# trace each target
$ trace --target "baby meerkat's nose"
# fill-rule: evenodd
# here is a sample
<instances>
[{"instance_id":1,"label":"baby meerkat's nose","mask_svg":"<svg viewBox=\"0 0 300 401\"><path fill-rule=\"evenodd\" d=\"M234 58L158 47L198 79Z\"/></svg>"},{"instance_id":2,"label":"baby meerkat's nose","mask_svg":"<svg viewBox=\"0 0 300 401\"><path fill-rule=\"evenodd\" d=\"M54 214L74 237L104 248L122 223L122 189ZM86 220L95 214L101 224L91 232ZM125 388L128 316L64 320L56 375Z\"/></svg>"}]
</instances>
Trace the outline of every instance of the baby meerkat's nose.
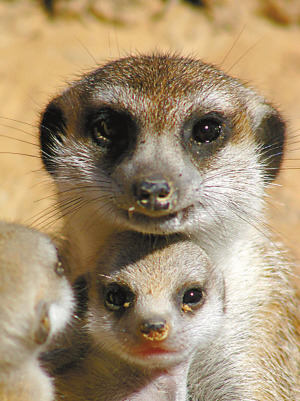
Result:
<instances>
[{"instance_id":1,"label":"baby meerkat's nose","mask_svg":"<svg viewBox=\"0 0 300 401\"><path fill-rule=\"evenodd\" d=\"M140 331L141 331L143 337L150 341L162 341L166 339L168 335L169 331L169 326L165 320L161 319L160 320L156 319L158 320L148 320L142 323L140 327Z\"/></svg>"}]
</instances>

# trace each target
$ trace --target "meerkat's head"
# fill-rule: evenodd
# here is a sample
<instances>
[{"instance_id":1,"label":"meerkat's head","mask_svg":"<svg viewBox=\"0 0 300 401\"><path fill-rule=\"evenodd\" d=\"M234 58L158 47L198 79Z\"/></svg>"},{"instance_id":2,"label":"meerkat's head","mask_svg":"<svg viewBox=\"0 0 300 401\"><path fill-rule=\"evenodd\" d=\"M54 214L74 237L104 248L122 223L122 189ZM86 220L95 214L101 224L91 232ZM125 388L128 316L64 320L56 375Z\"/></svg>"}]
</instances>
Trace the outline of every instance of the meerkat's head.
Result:
<instances>
[{"instance_id":1,"label":"meerkat's head","mask_svg":"<svg viewBox=\"0 0 300 401\"><path fill-rule=\"evenodd\" d=\"M0 327L0 375L11 369L20 368L23 363L36 359L45 346L53 336L63 329L70 319L74 306L73 294L57 255L57 250L48 237L32 229L14 224L0 223L0 314L1 318Z\"/></svg>"},{"instance_id":2,"label":"meerkat's head","mask_svg":"<svg viewBox=\"0 0 300 401\"><path fill-rule=\"evenodd\" d=\"M151 234L189 233L200 232L204 241L223 241L246 224L256 224L260 217L264 189L277 175L281 163L284 144L285 125L278 111L255 92L211 65L192 58L166 54L131 56L111 62L84 76L51 101L42 115L40 127L40 139L42 158L47 169L54 178L57 184L63 214L73 214L70 224L78 219L89 225L101 221L123 230L128 229Z\"/></svg>"},{"instance_id":3,"label":"meerkat's head","mask_svg":"<svg viewBox=\"0 0 300 401\"><path fill-rule=\"evenodd\" d=\"M115 238L101 258L97 269L91 276L87 317L90 331L95 343L114 356L129 362L134 365L141 365L149 368L168 367L187 361L195 349L204 349L216 336L221 328L225 314L225 292L222 274L213 269L206 254L197 246L189 241L175 242L168 245L162 237L152 240L147 236L125 233Z\"/></svg>"}]
</instances>

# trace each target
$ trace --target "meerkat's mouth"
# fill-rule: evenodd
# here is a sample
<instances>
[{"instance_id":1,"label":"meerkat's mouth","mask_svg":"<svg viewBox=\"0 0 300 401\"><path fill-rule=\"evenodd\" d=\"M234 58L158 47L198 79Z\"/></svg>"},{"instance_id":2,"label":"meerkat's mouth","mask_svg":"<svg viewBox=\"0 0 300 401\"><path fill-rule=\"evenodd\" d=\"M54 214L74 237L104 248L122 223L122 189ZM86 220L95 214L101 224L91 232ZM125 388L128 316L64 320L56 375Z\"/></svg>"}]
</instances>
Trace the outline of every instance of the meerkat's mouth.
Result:
<instances>
[{"instance_id":1,"label":"meerkat's mouth","mask_svg":"<svg viewBox=\"0 0 300 401\"><path fill-rule=\"evenodd\" d=\"M162 347L158 347L152 346L147 345L147 346L140 347L132 349L131 350L132 354L136 357L144 359L145 358L149 358L153 357L162 356L173 354L177 353L176 352L175 350L167 349Z\"/></svg>"},{"instance_id":2,"label":"meerkat's mouth","mask_svg":"<svg viewBox=\"0 0 300 401\"><path fill-rule=\"evenodd\" d=\"M184 222L187 218L190 210L193 206L188 206L188 207L172 213L155 217L154 215L151 216L137 212L132 208L127 209L129 210L124 210L122 214L127 224L132 229L147 233L168 233L180 231Z\"/></svg>"}]
</instances>

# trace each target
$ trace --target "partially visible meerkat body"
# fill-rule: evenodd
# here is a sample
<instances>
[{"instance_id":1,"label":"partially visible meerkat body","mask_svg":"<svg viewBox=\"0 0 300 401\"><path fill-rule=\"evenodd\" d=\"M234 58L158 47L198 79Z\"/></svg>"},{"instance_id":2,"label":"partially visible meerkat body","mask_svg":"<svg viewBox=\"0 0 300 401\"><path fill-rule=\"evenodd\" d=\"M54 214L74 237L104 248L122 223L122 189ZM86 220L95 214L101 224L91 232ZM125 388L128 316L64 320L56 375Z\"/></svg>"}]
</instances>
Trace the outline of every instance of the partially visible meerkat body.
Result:
<instances>
[{"instance_id":1,"label":"partially visible meerkat body","mask_svg":"<svg viewBox=\"0 0 300 401\"><path fill-rule=\"evenodd\" d=\"M41 151L44 164L56 182L61 211L66 221L61 248L71 270L74 282L82 273L94 270L99 256L105 250L107 237L113 233L128 230L164 236L180 233L188 236L206 252L215 269L223 273L226 283L226 296L227 308L223 334L207 355L209 362L204 370L201 362L194 361L188 377L192 400L218 401L233 400L279 401L299 399L299 343L298 301L289 281L290 272L278 249L269 238L265 228L264 203L265 189L277 175L281 164L285 135L285 124L279 112L261 96L213 66L191 58L160 54L131 56L111 62L84 76L51 101L42 115L40 130Z\"/></svg>"},{"instance_id":2,"label":"partially visible meerkat body","mask_svg":"<svg viewBox=\"0 0 300 401\"><path fill-rule=\"evenodd\" d=\"M169 243L162 237L151 241L151 237L133 233L124 233L113 238L99 261L97 268L90 274L86 321L86 335L90 342L90 348L86 355L56 377L60 400L85 401L106 401L138 400L142 401L165 400L184 401L188 399L187 390L187 377L191 359L197 348L200 353L213 342L222 329L226 308L224 282L222 274L214 270L206 254L196 245L190 241L176 241Z\"/></svg>"},{"instance_id":3,"label":"partially visible meerkat body","mask_svg":"<svg viewBox=\"0 0 300 401\"><path fill-rule=\"evenodd\" d=\"M201 355L201 359L196 355L189 374L189 387L192 401L227 401L231 400L250 401L275 401L300 400L300 322L299 317L300 305L298 296L291 283L292 272L280 256L279 251L275 246L268 251L258 242L257 238L253 238L247 249L247 245L242 249L224 266L226 284L226 297L227 301L226 318L221 334L213 346L208 346ZM249 260L249 247L256 246L256 254ZM235 258L241 261L238 265L230 266L230 262L236 263ZM202 364L205 357L210 361L206 364ZM240 270L240 277L235 272Z\"/></svg>"},{"instance_id":4,"label":"partially visible meerkat body","mask_svg":"<svg viewBox=\"0 0 300 401\"><path fill-rule=\"evenodd\" d=\"M48 237L34 230L15 224L4 223L0 222L0 399L4 401L54 401L54 394L52 380L42 369L38 360L39 355L46 347L53 336L62 330L70 319L74 303L71 287L64 276L63 269L59 262L56 249Z\"/></svg>"}]
</instances>

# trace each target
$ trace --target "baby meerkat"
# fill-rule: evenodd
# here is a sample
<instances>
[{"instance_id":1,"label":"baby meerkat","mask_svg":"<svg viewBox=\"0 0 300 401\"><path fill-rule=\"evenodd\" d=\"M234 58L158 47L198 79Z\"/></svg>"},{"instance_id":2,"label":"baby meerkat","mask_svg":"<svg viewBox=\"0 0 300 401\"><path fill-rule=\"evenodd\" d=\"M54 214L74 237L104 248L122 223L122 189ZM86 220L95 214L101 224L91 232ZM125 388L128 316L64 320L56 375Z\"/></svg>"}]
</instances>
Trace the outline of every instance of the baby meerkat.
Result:
<instances>
[{"instance_id":1,"label":"baby meerkat","mask_svg":"<svg viewBox=\"0 0 300 401\"><path fill-rule=\"evenodd\" d=\"M194 242L185 240L178 235L166 237L123 232L114 237L100 257L95 270L88 274L88 286L81 278L81 288L88 287L88 297L81 297L87 311L82 323L85 330L74 331L75 341L67 351L67 363L61 362L64 351L52 360L53 364L52 370L58 387L59 400L138 400L243 401L275 401L300 400L300 324L299 316L300 304L296 293L289 281L291 272L274 247L272 256L257 244L256 265L244 259L249 250L239 250L240 268L245 265L242 278L233 276L228 266L224 271L211 265L204 252ZM226 283L226 302L224 287Z\"/></svg>"},{"instance_id":2,"label":"baby meerkat","mask_svg":"<svg viewBox=\"0 0 300 401\"><path fill-rule=\"evenodd\" d=\"M29 228L14 224L0 222L0 399L4 401L54 401L54 394L52 380L41 368L38 358L40 354L46 347L51 339L64 328L71 317L74 302L72 289L64 275L63 268L58 258L56 249L47 236Z\"/></svg>"},{"instance_id":3,"label":"baby meerkat","mask_svg":"<svg viewBox=\"0 0 300 401\"><path fill-rule=\"evenodd\" d=\"M167 240L163 237L153 238L135 233L123 233L114 237L99 260L97 268L90 274L86 320L86 334L90 341L90 348L85 356L56 376L58 399L63 400L81 401L85 400L96 401L105 400L110 401L133 400L137 401L170 400L183 401L187 400L187 376L192 357L196 349L201 353L208 345L213 343L222 328L225 314L225 287L222 273L215 270L204 252L191 241Z\"/></svg>"}]
</instances>

